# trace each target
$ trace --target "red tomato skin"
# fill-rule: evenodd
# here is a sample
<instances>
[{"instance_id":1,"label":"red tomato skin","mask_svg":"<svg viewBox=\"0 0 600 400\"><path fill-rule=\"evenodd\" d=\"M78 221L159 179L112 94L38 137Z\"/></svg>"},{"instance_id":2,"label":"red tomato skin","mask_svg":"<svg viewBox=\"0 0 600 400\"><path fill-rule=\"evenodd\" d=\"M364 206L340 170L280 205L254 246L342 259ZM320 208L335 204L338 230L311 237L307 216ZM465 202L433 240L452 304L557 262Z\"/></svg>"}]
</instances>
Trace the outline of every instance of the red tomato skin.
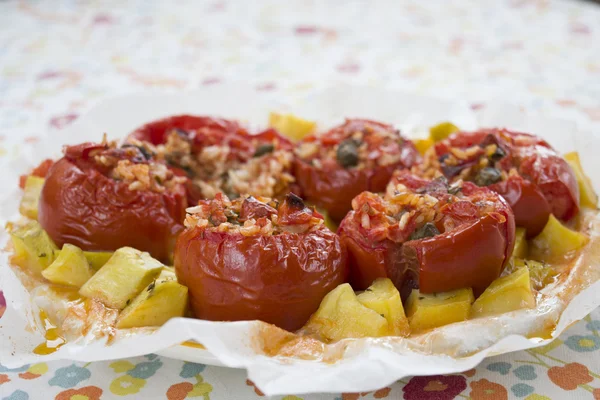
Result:
<instances>
[{"instance_id":1,"label":"red tomato skin","mask_svg":"<svg viewBox=\"0 0 600 400\"><path fill-rule=\"evenodd\" d=\"M196 318L218 321L261 320L291 331L301 328L318 307L323 297L347 278L347 253L336 234L326 229L304 234L283 234L268 236L258 235L246 237L238 233L216 232L196 227L185 231L178 238L175 253L175 266L178 280L189 288L191 308Z\"/></svg>"},{"instance_id":2,"label":"red tomato skin","mask_svg":"<svg viewBox=\"0 0 600 400\"><path fill-rule=\"evenodd\" d=\"M448 139L436 144L436 153L440 155L448 152L450 146L464 148L480 144L489 135L495 136L507 154L500 162L501 167L507 171L514 166L520 176L510 176L507 181L496 183L488 187L505 197L514 212L517 226L526 228L528 237L533 237L541 232L551 213L560 219L567 221L574 217L579 212L579 190L575 176L570 166L546 141L534 135L500 129L485 129L473 132L461 132L451 135Z\"/></svg>"},{"instance_id":3,"label":"red tomato skin","mask_svg":"<svg viewBox=\"0 0 600 400\"><path fill-rule=\"evenodd\" d=\"M533 182L535 182L549 203L552 213L558 218L565 221L569 220L579 213L579 201L580 197L578 184L574 172L568 163L553 150L540 146L518 149L517 156L520 160L519 173L524 176L530 176Z\"/></svg>"},{"instance_id":4,"label":"red tomato skin","mask_svg":"<svg viewBox=\"0 0 600 400\"><path fill-rule=\"evenodd\" d=\"M380 242L378 245L372 246L365 242L364 236L348 234L345 229L352 229L345 218L337 230L344 245L347 249L348 253L349 282L355 290L363 290L370 286L373 281L378 278L383 278L388 276L387 269L387 262L386 258L394 245L391 241Z\"/></svg>"},{"instance_id":5,"label":"red tomato skin","mask_svg":"<svg viewBox=\"0 0 600 400\"><path fill-rule=\"evenodd\" d=\"M409 168L422 159L413 143L409 140L404 140L400 150L401 156L400 161L389 165L358 169L354 168L345 169L337 163L330 168L316 168L307 162L296 158L294 165L294 174L301 189L303 196L306 200L319 206L326 210L330 218L337 222L341 221L351 209L351 200L363 191L378 192L383 192L395 170L401 168ZM305 139L307 141L321 141L321 143L329 145L336 144L340 141L340 135L346 130L360 130L366 124L382 129L394 129L389 125L375 121L360 119L350 119L343 124L318 137L312 136Z\"/></svg>"},{"instance_id":6,"label":"red tomato skin","mask_svg":"<svg viewBox=\"0 0 600 400\"><path fill-rule=\"evenodd\" d=\"M417 255L415 259L408 257L408 250L404 248L405 272L402 276L402 281L393 278L394 283L401 287L408 272L419 270L418 278L419 288L422 293L433 293L449 291L468 287L472 287L475 293L482 293L492 281L498 278L503 269L507 250L506 230L503 225L498 223L494 215L488 215L473 224L430 239L406 242L404 246L413 249ZM402 268L395 271L401 272Z\"/></svg>"},{"instance_id":7,"label":"red tomato skin","mask_svg":"<svg viewBox=\"0 0 600 400\"><path fill-rule=\"evenodd\" d=\"M185 188L181 185L174 188L173 192L159 193L148 191L130 191L127 184L113 180L91 168L82 169L66 158L61 158L48 172L40 198L38 219L41 225L60 248L66 242L90 251L113 251L124 246L130 246L140 250L149 252L152 256L164 262L169 262L177 234L183 230L183 221L187 204Z\"/></svg>"},{"instance_id":8,"label":"red tomato skin","mask_svg":"<svg viewBox=\"0 0 600 400\"><path fill-rule=\"evenodd\" d=\"M306 162L296 159L294 163L294 174L306 200L319 206L326 210L330 218L337 222L342 220L351 208L351 200L363 191L380 192L384 190L398 165L392 165L373 169L347 170L340 167L328 170L315 168Z\"/></svg>"},{"instance_id":9,"label":"red tomato skin","mask_svg":"<svg viewBox=\"0 0 600 400\"><path fill-rule=\"evenodd\" d=\"M462 225L456 229L425 239L397 243L388 239L380 240L370 240L364 229L357 225L353 210L346 216L340 225L338 232L349 253L350 280L355 290L364 290L377 278L387 277L391 279L405 299L413 288L419 288L422 293L435 293L470 287L479 294L495 279L499 276L512 253L515 239L515 225L513 213L504 199L486 188L480 188L466 181L463 185L463 193L467 196L482 198L488 197L496 202L496 211L485 215L471 223ZM413 187L419 180L411 176L401 181L408 187Z\"/></svg>"},{"instance_id":10,"label":"red tomato skin","mask_svg":"<svg viewBox=\"0 0 600 400\"><path fill-rule=\"evenodd\" d=\"M489 188L501 195L507 202L513 210L516 225L526 228L526 233L529 238L536 236L542 231L548 220L551 210L550 206L545 196L537 185L518 176L510 176L506 181L501 182L489 186Z\"/></svg>"},{"instance_id":11,"label":"red tomato skin","mask_svg":"<svg viewBox=\"0 0 600 400\"><path fill-rule=\"evenodd\" d=\"M193 131L200 130L206 134L221 134L234 132L241 129L238 123L224 119L209 117L189 115L177 115L150 122L138 128L128 136L131 138L143 141L147 141L155 145L161 144L165 143L169 132L174 129L180 129L184 131Z\"/></svg>"}]
</instances>

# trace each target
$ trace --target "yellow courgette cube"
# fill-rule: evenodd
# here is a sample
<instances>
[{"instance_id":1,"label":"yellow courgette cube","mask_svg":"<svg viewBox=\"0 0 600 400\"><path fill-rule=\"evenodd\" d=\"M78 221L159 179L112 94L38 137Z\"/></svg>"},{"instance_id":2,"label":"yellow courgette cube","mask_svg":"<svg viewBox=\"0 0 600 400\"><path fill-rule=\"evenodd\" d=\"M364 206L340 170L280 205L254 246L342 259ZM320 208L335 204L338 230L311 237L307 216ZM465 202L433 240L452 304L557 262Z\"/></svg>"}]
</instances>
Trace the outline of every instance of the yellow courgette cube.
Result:
<instances>
[{"instance_id":1,"label":"yellow courgette cube","mask_svg":"<svg viewBox=\"0 0 600 400\"><path fill-rule=\"evenodd\" d=\"M19 207L19 212L26 217L37 220L38 214L38 206L41 193L45 180L44 178L30 175L26 179L23 195Z\"/></svg>"},{"instance_id":2,"label":"yellow courgette cube","mask_svg":"<svg viewBox=\"0 0 600 400\"><path fill-rule=\"evenodd\" d=\"M79 247L69 244L65 244L57 257L52 264L42 271L42 274L45 278L54 283L72 286L79 288L93 276L94 272L90 266L83 252Z\"/></svg>"},{"instance_id":3,"label":"yellow courgette cube","mask_svg":"<svg viewBox=\"0 0 600 400\"><path fill-rule=\"evenodd\" d=\"M521 227L517 227L515 235L515 243L512 255L512 258L520 258L522 259L527 257L528 253L528 243L526 239L526 230Z\"/></svg>"},{"instance_id":4,"label":"yellow courgette cube","mask_svg":"<svg viewBox=\"0 0 600 400\"><path fill-rule=\"evenodd\" d=\"M269 126L275 129L285 136L294 141L302 140L305 136L309 135L315 131L317 123L303 119L291 114L281 114L272 112L269 116Z\"/></svg>"},{"instance_id":5,"label":"yellow courgette cube","mask_svg":"<svg viewBox=\"0 0 600 400\"><path fill-rule=\"evenodd\" d=\"M376 337L385 336L389 334L388 325L386 318L375 311L366 307L358 301L357 297L349 284L342 284L335 288L324 297L318 309L312 316L304 328L310 333L315 333L328 342L332 342L347 338Z\"/></svg>"},{"instance_id":6,"label":"yellow courgette cube","mask_svg":"<svg viewBox=\"0 0 600 400\"><path fill-rule=\"evenodd\" d=\"M149 253L140 251L129 247L124 247L117 250L104 266L90 279L82 286L79 293L83 296L99 300L108 307L119 309L125 308L146 287L160 274L163 264L151 257Z\"/></svg>"},{"instance_id":7,"label":"yellow courgette cube","mask_svg":"<svg viewBox=\"0 0 600 400\"><path fill-rule=\"evenodd\" d=\"M357 299L361 304L370 309L375 311L386 318L388 322L389 332L391 335L406 336L410 335L410 328L404 310L399 291L395 287L390 279L386 278L381 278L375 280L370 287L363 292L357 295Z\"/></svg>"},{"instance_id":8,"label":"yellow courgette cube","mask_svg":"<svg viewBox=\"0 0 600 400\"><path fill-rule=\"evenodd\" d=\"M188 300L188 288L180 284L175 280L171 279L166 280L156 279L139 294L121 313L117 321L116 327L121 329L150 326L161 326L172 318L184 316Z\"/></svg>"},{"instance_id":9,"label":"yellow courgette cube","mask_svg":"<svg viewBox=\"0 0 600 400\"><path fill-rule=\"evenodd\" d=\"M490 285L473 304L471 313L472 317L481 317L495 315L513 311L525 308L533 308L536 304L534 295L532 291L528 267L521 267L511 274L494 280Z\"/></svg>"},{"instance_id":10,"label":"yellow courgette cube","mask_svg":"<svg viewBox=\"0 0 600 400\"><path fill-rule=\"evenodd\" d=\"M37 221L30 221L25 225L15 229L10 234L14 249L14 256L13 260L16 264L24 267L36 273L40 273L50 265L55 259L59 253L59 249L46 232L45 232Z\"/></svg>"},{"instance_id":11,"label":"yellow courgette cube","mask_svg":"<svg viewBox=\"0 0 600 400\"><path fill-rule=\"evenodd\" d=\"M531 240L530 247L530 255L533 259L550 262L555 261L561 261L572 256L577 251L586 245L589 241L589 236L571 229L565 226L551 214L548 221L540 234Z\"/></svg>"},{"instance_id":12,"label":"yellow courgette cube","mask_svg":"<svg viewBox=\"0 0 600 400\"><path fill-rule=\"evenodd\" d=\"M576 152L571 152L564 155L565 160L569 163L575 174L578 183L580 195L580 204L582 207L597 208L598 197L594 190L590 178L585 174L581 164L579 154Z\"/></svg>"},{"instance_id":13,"label":"yellow courgette cube","mask_svg":"<svg viewBox=\"0 0 600 400\"><path fill-rule=\"evenodd\" d=\"M449 122L442 122L430 128L430 137L433 142L438 142L444 140L452 134L461 130L456 126Z\"/></svg>"},{"instance_id":14,"label":"yellow courgette cube","mask_svg":"<svg viewBox=\"0 0 600 400\"><path fill-rule=\"evenodd\" d=\"M415 289L411 292L406 305L406 314L408 318L411 331L417 332L426 330L461 321L467 320L469 316L471 305L474 300L473 290L470 288L448 292L429 294L423 294Z\"/></svg>"}]
</instances>

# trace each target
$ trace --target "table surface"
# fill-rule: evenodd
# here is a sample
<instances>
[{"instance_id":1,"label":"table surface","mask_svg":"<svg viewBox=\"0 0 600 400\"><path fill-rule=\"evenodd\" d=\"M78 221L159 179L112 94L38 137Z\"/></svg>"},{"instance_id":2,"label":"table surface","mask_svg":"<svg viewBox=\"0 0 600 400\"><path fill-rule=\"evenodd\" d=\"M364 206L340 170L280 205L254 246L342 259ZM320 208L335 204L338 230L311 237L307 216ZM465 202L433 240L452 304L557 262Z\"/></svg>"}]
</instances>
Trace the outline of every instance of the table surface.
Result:
<instances>
[{"instance_id":1,"label":"table surface","mask_svg":"<svg viewBox=\"0 0 600 400\"><path fill-rule=\"evenodd\" d=\"M62 129L103 98L142 89L181 90L241 80L282 96L298 96L332 83L354 83L392 87L412 92L465 99L475 106L494 101L507 101L536 111L572 119L584 130L600 132L600 7L591 2L534 0L373 2L351 1L258 1L164 2L154 1L6 1L0 3L0 158L15 157L45 134L60 139ZM432 399L447 400L455 398L490 399L523 398L528 400L555 399L600 399L600 308L545 348L489 358L476 369L457 375L406 379L372 393L280 396L276 399ZM9 371L0 365L0 398L15 400L34 399L186 398L215 399L254 399L262 395L247 379L244 371L205 366L149 355L115 362L82 363L62 362L40 363Z\"/></svg>"}]
</instances>

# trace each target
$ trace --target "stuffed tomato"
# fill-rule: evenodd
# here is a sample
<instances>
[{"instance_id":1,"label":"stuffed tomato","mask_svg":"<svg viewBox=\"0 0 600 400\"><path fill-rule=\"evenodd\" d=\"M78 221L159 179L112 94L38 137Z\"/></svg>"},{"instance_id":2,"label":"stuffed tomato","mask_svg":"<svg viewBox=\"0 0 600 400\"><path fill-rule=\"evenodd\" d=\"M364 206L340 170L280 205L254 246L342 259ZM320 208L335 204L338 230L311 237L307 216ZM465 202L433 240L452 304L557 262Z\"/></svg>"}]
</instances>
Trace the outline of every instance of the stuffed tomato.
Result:
<instances>
[{"instance_id":1,"label":"stuffed tomato","mask_svg":"<svg viewBox=\"0 0 600 400\"><path fill-rule=\"evenodd\" d=\"M221 193L212 200L200 201L198 206L190 208L186 220L186 229L178 238L175 253L175 266L178 280L189 288L191 308L196 318L222 321L261 320L291 331L299 329L317 309L323 297L331 290L345 281L347 273L347 254L337 235L324 226L323 216L306 206L299 197L290 192L281 203L265 198L243 197L231 201Z\"/></svg>"},{"instance_id":2,"label":"stuffed tomato","mask_svg":"<svg viewBox=\"0 0 600 400\"><path fill-rule=\"evenodd\" d=\"M128 141L138 145L142 143L148 147L152 146L156 156L163 159L173 168L180 171L189 177L194 186L197 199L213 199L218 192L226 193L231 199L244 194L280 198L292 190L297 191L292 171L293 151L291 142L287 139L271 129L255 134L250 133L235 121L215 118L186 115L180 115L152 122L139 128L129 136Z\"/></svg>"},{"instance_id":3,"label":"stuffed tomato","mask_svg":"<svg viewBox=\"0 0 600 400\"><path fill-rule=\"evenodd\" d=\"M487 129L474 132L459 132L440 142L426 154L424 163L430 172L443 174L448 180L455 181L460 179L473 182L480 186L486 186L500 194L507 200L515 215L516 224L525 228L529 237L537 235L544 227L551 212L559 219L567 221L576 215L579 209L579 190L575 175L568 163L545 141L535 136L501 129Z\"/></svg>"},{"instance_id":4,"label":"stuffed tomato","mask_svg":"<svg viewBox=\"0 0 600 400\"><path fill-rule=\"evenodd\" d=\"M396 172L383 196L365 191L351 201L353 210L345 217L340 226L338 232L349 253L350 280L355 289L366 289L376 278L389 277L405 297L415 287L423 293L435 293L471 287L479 294L495 279L499 276L511 255L515 238L515 226L513 213L503 197L486 188L481 188L469 182L460 182L450 186L443 176L431 181L417 177L406 171Z\"/></svg>"},{"instance_id":5,"label":"stuffed tomato","mask_svg":"<svg viewBox=\"0 0 600 400\"><path fill-rule=\"evenodd\" d=\"M323 208L333 220L339 222L351 208L351 199L363 191L379 192L384 190L392 175L393 171L399 168L409 168L420 160L420 155L411 141L405 139L398 130L389 125L373 121L358 119L347 119L345 123L319 135L313 135L306 138L297 146L294 170L296 178L305 199Z\"/></svg>"},{"instance_id":6,"label":"stuffed tomato","mask_svg":"<svg viewBox=\"0 0 600 400\"><path fill-rule=\"evenodd\" d=\"M143 150L134 146L117 148L115 144L85 143L64 148L64 157L54 163L48 171L40 197L38 218L41 225L59 247L66 243L75 245L85 250L100 251L112 251L124 246L130 246L150 253L156 258L168 263L171 256L177 234L183 230L187 200L185 182L187 178L177 176L165 165L154 160Z\"/></svg>"}]
</instances>

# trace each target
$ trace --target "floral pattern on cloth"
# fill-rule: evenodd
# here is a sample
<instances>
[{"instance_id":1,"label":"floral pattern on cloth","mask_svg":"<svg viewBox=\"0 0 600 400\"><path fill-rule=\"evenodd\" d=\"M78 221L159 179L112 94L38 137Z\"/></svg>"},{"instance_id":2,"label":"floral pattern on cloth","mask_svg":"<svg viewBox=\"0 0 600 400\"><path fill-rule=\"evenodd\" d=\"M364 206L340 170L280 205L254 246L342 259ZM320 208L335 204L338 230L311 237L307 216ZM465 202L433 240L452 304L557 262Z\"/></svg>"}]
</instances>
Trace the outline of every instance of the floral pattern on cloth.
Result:
<instances>
[{"instance_id":1,"label":"floral pattern on cloth","mask_svg":"<svg viewBox=\"0 0 600 400\"><path fill-rule=\"evenodd\" d=\"M124 93L149 89L182 90L242 81L279 97L303 96L330 84L347 83L389 87L410 92L467 100L475 108L485 107L486 102L507 101L533 111L573 119L584 131L600 133L600 57L600 7L591 2L571 0L518 0L437 2L395 1L368 2L242 1L220 0L202 2L180 0L175 8L157 0L134 0L126 2L93 2L58 0L43 2L0 2L0 93L0 163L19 157L48 134L60 141L61 131L101 100ZM369 393L349 393L276 396L276 400L463 399L600 399L600 310L595 311L546 347L486 359L475 369L457 375L408 378ZM206 400L265 398L242 371L178 361L151 355L124 360L88 363L65 361L27 365L11 370L0 365L0 400L91 400L117 398L201 399ZM0 315L6 306L0 291Z\"/></svg>"}]
</instances>

